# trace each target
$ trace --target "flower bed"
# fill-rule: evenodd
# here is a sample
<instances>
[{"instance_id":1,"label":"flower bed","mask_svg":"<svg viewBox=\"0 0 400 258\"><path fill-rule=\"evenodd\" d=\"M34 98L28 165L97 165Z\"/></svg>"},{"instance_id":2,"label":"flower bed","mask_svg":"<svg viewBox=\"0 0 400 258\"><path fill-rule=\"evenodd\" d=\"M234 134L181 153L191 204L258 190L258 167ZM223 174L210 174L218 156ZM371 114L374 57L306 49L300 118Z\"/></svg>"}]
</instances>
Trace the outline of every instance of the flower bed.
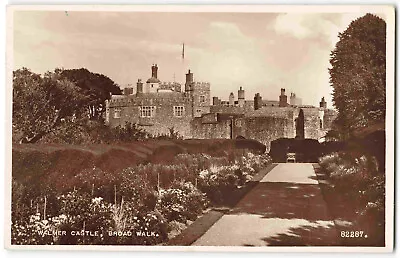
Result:
<instances>
[{"instance_id":1,"label":"flower bed","mask_svg":"<svg viewBox=\"0 0 400 258\"><path fill-rule=\"evenodd\" d=\"M224 205L235 190L242 186L251 179L253 175L272 161L266 154L258 155L242 151L228 156L214 157L204 154L178 154L168 165L151 163L132 166L112 175L96 167L75 176L76 187L72 190L61 193L50 188L45 191L39 191L39 196L26 195L28 187L13 181L12 230L12 244L77 244L152 245L164 243L171 237L179 233L189 224L198 218L208 206Z\"/></svg>"}]
</instances>

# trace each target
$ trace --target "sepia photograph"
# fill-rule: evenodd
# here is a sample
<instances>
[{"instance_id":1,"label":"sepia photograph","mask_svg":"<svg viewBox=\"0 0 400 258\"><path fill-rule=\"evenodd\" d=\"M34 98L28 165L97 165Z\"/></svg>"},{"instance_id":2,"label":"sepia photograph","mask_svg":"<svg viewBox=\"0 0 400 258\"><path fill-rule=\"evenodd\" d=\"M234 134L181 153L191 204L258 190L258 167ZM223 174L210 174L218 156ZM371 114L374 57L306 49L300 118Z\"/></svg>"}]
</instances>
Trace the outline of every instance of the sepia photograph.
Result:
<instances>
[{"instance_id":1,"label":"sepia photograph","mask_svg":"<svg viewBox=\"0 0 400 258\"><path fill-rule=\"evenodd\" d=\"M268 6L210 5L46 6L9 5L7 9L7 91L10 133L7 148L5 230L6 249L71 250L130 250L219 251L326 251L333 250L365 252L389 252L393 251L394 217L394 42L395 10L393 6Z\"/></svg>"}]
</instances>

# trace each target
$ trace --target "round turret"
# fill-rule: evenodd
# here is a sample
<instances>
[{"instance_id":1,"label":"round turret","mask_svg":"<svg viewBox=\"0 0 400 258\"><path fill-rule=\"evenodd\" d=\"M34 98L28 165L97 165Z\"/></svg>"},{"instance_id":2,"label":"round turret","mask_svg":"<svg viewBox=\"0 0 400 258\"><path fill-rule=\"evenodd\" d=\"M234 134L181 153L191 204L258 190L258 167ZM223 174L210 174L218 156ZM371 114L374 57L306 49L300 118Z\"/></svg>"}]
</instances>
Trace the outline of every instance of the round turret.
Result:
<instances>
[{"instance_id":1,"label":"round turret","mask_svg":"<svg viewBox=\"0 0 400 258\"><path fill-rule=\"evenodd\" d=\"M160 80L154 77L149 78L146 82L147 83L160 83Z\"/></svg>"}]
</instances>

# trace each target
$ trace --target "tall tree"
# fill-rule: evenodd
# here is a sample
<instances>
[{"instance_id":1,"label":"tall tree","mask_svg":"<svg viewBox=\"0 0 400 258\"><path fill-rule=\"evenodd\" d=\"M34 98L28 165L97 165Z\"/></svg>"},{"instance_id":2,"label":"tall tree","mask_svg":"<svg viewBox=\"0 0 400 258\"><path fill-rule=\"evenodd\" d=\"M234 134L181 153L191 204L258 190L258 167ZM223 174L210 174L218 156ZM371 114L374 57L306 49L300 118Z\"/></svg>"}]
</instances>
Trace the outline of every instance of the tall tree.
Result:
<instances>
[{"instance_id":1,"label":"tall tree","mask_svg":"<svg viewBox=\"0 0 400 258\"><path fill-rule=\"evenodd\" d=\"M352 22L345 31L339 34L339 40L331 54L330 62L332 67L329 71L330 73L330 81L333 88L333 102L339 113L335 123L347 136L356 129L384 121L385 117L386 91L386 24L384 20L372 14L366 14L366 15Z\"/></svg>"},{"instance_id":2,"label":"tall tree","mask_svg":"<svg viewBox=\"0 0 400 258\"><path fill-rule=\"evenodd\" d=\"M80 117L83 113L81 108L85 102L85 97L81 92L80 88L70 81L61 76L61 70L57 69L53 72L48 72L42 76L36 74L25 68L13 72L13 113L12 123L14 132L21 135L20 142L29 143L35 143L45 135L56 129L67 121L73 121Z\"/></svg>"},{"instance_id":3,"label":"tall tree","mask_svg":"<svg viewBox=\"0 0 400 258\"><path fill-rule=\"evenodd\" d=\"M105 100L110 99L110 94L118 95L121 94L121 90L117 84L108 77L104 75L90 72L90 71L84 68L78 69L71 69L62 71L62 76L73 82L78 87L82 90L82 92L86 97L85 107L88 115L90 119L100 119L105 111Z\"/></svg>"}]
</instances>

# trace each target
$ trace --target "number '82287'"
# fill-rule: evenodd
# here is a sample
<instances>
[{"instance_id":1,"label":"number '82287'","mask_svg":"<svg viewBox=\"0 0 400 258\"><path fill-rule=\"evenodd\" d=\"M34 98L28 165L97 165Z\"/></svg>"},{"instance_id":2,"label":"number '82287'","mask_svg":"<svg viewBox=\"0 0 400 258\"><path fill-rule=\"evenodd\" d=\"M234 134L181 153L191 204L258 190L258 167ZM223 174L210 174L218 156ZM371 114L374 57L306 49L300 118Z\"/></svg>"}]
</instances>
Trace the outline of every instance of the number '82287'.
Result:
<instances>
[{"instance_id":1,"label":"number '82287'","mask_svg":"<svg viewBox=\"0 0 400 258\"><path fill-rule=\"evenodd\" d=\"M340 234L341 237L346 238L356 238L365 237L366 239L367 235L365 235L363 231L341 231Z\"/></svg>"}]
</instances>

